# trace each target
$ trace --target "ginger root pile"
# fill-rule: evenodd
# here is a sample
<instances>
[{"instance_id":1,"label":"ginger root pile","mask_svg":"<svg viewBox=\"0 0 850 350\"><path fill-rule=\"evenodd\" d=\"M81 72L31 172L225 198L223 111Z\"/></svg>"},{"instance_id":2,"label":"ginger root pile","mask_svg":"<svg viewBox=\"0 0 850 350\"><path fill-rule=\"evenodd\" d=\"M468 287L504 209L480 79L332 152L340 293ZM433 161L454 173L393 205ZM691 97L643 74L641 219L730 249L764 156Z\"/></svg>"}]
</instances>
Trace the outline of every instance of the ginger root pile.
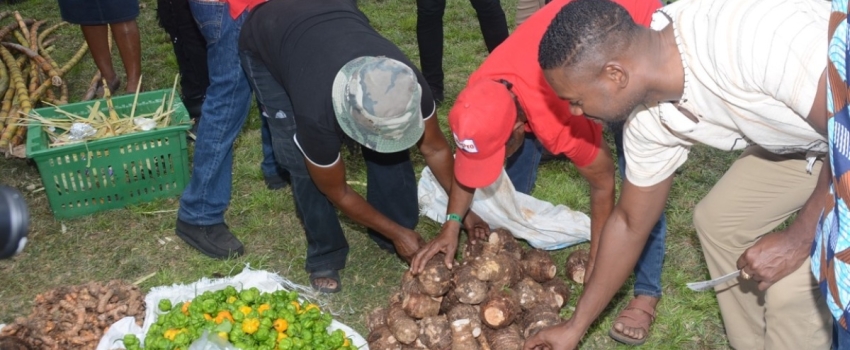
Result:
<instances>
[{"instance_id":1,"label":"ginger root pile","mask_svg":"<svg viewBox=\"0 0 850 350\"><path fill-rule=\"evenodd\" d=\"M114 280L105 284L96 282L75 286L63 286L36 296L31 314L27 317L22 317L0 330L0 344L7 344L17 346L11 349L95 349L104 332L115 322L127 316L134 316L137 324L142 325L145 311L143 295L137 286L122 281Z\"/></svg>"}]
</instances>

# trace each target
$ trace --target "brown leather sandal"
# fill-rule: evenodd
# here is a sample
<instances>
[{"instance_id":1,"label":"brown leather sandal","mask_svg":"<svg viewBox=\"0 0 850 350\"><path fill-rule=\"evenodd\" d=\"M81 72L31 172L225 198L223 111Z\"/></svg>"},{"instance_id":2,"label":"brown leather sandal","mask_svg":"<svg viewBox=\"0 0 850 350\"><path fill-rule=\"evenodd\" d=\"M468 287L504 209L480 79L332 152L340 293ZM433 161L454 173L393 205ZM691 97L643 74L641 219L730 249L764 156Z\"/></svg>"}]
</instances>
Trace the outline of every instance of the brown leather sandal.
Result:
<instances>
[{"instance_id":1,"label":"brown leather sandal","mask_svg":"<svg viewBox=\"0 0 850 350\"><path fill-rule=\"evenodd\" d=\"M629 303L625 309L619 314L614 324L619 323L623 324L624 328L638 328L644 330L645 336L641 339L636 339L618 331L612 326L609 332L610 337L619 342L629 345L640 345L644 344L649 336L649 330L655 319L655 310L649 307L645 303L634 297Z\"/></svg>"}]
</instances>

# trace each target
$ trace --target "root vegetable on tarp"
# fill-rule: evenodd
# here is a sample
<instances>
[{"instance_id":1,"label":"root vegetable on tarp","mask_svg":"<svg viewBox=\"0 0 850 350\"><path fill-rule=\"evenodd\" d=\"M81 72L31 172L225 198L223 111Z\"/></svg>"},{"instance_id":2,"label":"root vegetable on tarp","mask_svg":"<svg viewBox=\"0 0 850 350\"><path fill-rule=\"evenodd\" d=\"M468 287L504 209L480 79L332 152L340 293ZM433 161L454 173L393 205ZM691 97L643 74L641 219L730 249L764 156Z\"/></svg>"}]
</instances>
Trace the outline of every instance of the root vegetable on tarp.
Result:
<instances>
[{"instance_id":1,"label":"root vegetable on tarp","mask_svg":"<svg viewBox=\"0 0 850 350\"><path fill-rule=\"evenodd\" d=\"M386 325L383 325L372 330L367 337L367 342L371 350L402 350L402 344L394 337L392 333Z\"/></svg>"},{"instance_id":2,"label":"root vegetable on tarp","mask_svg":"<svg viewBox=\"0 0 850 350\"><path fill-rule=\"evenodd\" d=\"M487 283L481 280L473 275L473 268L472 264L465 264L458 267L456 267L455 275L453 279L454 287L455 285L454 292L461 303L470 304L478 304L485 300L487 296L487 292L489 288Z\"/></svg>"},{"instance_id":3,"label":"root vegetable on tarp","mask_svg":"<svg viewBox=\"0 0 850 350\"><path fill-rule=\"evenodd\" d=\"M488 299L480 305L480 318L483 323L492 328L497 329L505 327L514 322L520 314L521 310L517 296L511 289L492 288L488 295Z\"/></svg>"},{"instance_id":4,"label":"root vegetable on tarp","mask_svg":"<svg viewBox=\"0 0 850 350\"><path fill-rule=\"evenodd\" d=\"M472 322L468 319L460 319L454 321L450 324L452 335L452 341L451 350L477 350L481 349L473 330ZM479 328L478 332L480 332Z\"/></svg>"},{"instance_id":5,"label":"root vegetable on tarp","mask_svg":"<svg viewBox=\"0 0 850 350\"><path fill-rule=\"evenodd\" d=\"M540 283L542 283L552 279L556 275L557 269L548 252L538 249L532 249L524 252L522 262L522 267L525 274Z\"/></svg>"},{"instance_id":6,"label":"root vegetable on tarp","mask_svg":"<svg viewBox=\"0 0 850 350\"><path fill-rule=\"evenodd\" d=\"M421 273L416 277L420 283L422 293L434 297L444 296L451 286L452 278L451 270L448 269L444 263L445 256L443 253L439 253L426 263L422 273Z\"/></svg>"},{"instance_id":7,"label":"root vegetable on tarp","mask_svg":"<svg viewBox=\"0 0 850 350\"><path fill-rule=\"evenodd\" d=\"M524 313L523 317L520 321L520 327L523 333L522 335L526 338L531 337L544 328L555 325L561 322L561 319L557 311L546 305L540 305Z\"/></svg>"},{"instance_id":8,"label":"root vegetable on tarp","mask_svg":"<svg viewBox=\"0 0 850 350\"><path fill-rule=\"evenodd\" d=\"M506 327L499 329L485 328L484 333L492 350L521 350L523 346L524 342L519 325L516 322Z\"/></svg>"},{"instance_id":9,"label":"root vegetable on tarp","mask_svg":"<svg viewBox=\"0 0 850 350\"><path fill-rule=\"evenodd\" d=\"M418 338L427 349L440 350L450 349L452 342L451 329L447 317L444 315L438 315L425 318L420 321L421 331L419 338Z\"/></svg>"},{"instance_id":10,"label":"root vegetable on tarp","mask_svg":"<svg viewBox=\"0 0 850 350\"><path fill-rule=\"evenodd\" d=\"M583 249L579 249L572 252L568 257L566 263L565 270L568 277L570 279L574 282L582 285L584 282L586 270L589 259L589 252Z\"/></svg>"},{"instance_id":11,"label":"root vegetable on tarp","mask_svg":"<svg viewBox=\"0 0 850 350\"><path fill-rule=\"evenodd\" d=\"M554 299L557 310L561 308L569 301L571 294L570 288L560 279L556 278L546 282L542 284L543 287L547 292L551 294Z\"/></svg>"},{"instance_id":12,"label":"root vegetable on tarp","mask_svg":"<svg viewBox=\"0 0 850 350\"><path fill-rule=\"evenodd\" d=\"M390 306L387 315L387 324L393 336L402 344L410 344L414 342L418 336L420 332L419 326L414 319L407 315L403 308L401 302Z\"/></svg>"}]
</instances>

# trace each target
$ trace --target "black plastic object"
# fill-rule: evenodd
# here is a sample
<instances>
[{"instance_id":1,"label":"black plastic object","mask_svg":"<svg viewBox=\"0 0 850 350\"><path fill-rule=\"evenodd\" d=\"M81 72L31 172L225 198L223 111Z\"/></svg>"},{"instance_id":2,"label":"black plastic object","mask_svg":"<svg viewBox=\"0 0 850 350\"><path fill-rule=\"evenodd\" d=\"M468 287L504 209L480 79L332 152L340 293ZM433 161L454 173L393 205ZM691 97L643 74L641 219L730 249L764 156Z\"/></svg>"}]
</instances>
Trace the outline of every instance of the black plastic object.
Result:
<instances>
[{"instance_id":1,"label":"black plastic object","mask_svg":"<svg viewBox=\"0 0 850 350\"><path fill-rule=\"evenodd\" d=\"M26 243L29 223L29 214L26 203L21 193L15 189L7 186L0 185L0 259L6 259L11 257L20 252Z\"/></svg>"}]
</instances>

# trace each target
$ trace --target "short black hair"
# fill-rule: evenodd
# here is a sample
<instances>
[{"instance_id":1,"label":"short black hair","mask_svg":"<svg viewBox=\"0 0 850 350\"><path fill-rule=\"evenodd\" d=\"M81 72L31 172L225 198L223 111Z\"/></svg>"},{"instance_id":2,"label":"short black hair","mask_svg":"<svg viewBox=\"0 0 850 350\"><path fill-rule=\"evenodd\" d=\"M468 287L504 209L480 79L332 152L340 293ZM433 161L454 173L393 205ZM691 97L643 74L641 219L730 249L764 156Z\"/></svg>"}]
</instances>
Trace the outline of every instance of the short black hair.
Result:
<instances>
[{"instance_id":1,"label":"short black hair","mask_svg":"<svg viewBox=\"0 0 850 350\"><path fill-rule=\"evenodd\" d=\"M547 29L540 43L538 60L542 69L550 69L572 65L579 62L582 58L610 50L621 50L625 48L638 27L627 10L620 5L609 0L574 0L566 5L560 10Z\"/></svg>"}]
</instances>

